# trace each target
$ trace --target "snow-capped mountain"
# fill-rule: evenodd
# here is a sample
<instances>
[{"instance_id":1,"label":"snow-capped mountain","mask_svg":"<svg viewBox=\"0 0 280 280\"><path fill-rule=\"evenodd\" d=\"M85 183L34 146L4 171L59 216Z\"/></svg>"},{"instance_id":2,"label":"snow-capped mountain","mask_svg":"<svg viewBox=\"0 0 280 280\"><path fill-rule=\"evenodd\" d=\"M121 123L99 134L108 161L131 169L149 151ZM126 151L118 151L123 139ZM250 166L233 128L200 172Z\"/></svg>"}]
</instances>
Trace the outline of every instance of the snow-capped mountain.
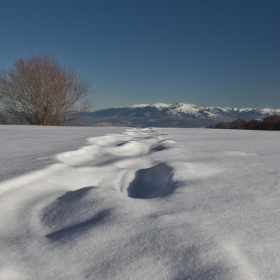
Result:
<instances>
[{"instance_id":1,"label":"snow-capped mountain","mask_svg":"<svg viewBox=\"0 0 280 280\"><path fill-rule=\"evenodd\" d=\"M228 107L224 108L220 107L200 107L193 104L178 103L172 104L154 103L156 104L142 104L123 107L104 109L87 114L88 117L111 119L146 119L160 120L158 119L167 120L173 120L184 121L182 120L220 121L229 122L239 118L246 120L255 119L262 119L267 116L271 115L280 114L280 109L272 109L266 108L262 109L254 108L232 108Z\"/></svg>"}]
</instances>

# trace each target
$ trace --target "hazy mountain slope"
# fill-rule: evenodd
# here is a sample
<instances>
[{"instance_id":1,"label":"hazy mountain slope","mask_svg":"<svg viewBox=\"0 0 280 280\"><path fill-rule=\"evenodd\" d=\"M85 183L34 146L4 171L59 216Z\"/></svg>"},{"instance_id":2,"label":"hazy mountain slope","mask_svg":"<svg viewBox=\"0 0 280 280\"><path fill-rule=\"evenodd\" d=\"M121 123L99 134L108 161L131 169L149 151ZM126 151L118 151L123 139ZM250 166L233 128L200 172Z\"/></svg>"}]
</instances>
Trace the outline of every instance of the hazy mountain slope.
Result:
<instances>
[{"instance_id":1,"label":"hazy mountain slope","mask_svg":"<svg viewBox=\"0 0 280 280\"><path fill-rule=\"evenodd\" d=\"M236 119L241 118L245 120L256 119L261 119L269 115L280 114L280 109L271 109L267 108L263 109L251 108L239 108L203 107L199 107L193 104L187 104L181 103L169 104L158 103L154 104L144 104L122 107L105 109L86 114L82 121L85 125L92 122L107 122L111 124L124 125L149 126L149 122L161 126L175 126L182 127L203 126L221 121L226 122L230 122Z\"/></svg>"},{"instance_id":2,"label":"hazy mountain slope","mask_svg":"<svg viewBox=\"0 0 280 280\"><path fill-rule=\"evenodd\" d=\"M148 105L147 104L105 109L96 111L88 114L90 116L96 117L117 118L159 118L182 119L215 119L217 120L222 119L229 120L241 117L245 119L258 118L262 118L265 116L275 114L280 114L280 109L273 109L265 108L267 109L247 108L232 108L210 107L199 107L193 104L175 103L177 104L165 104L157 103Z\"/></svg>"}]
</instances>

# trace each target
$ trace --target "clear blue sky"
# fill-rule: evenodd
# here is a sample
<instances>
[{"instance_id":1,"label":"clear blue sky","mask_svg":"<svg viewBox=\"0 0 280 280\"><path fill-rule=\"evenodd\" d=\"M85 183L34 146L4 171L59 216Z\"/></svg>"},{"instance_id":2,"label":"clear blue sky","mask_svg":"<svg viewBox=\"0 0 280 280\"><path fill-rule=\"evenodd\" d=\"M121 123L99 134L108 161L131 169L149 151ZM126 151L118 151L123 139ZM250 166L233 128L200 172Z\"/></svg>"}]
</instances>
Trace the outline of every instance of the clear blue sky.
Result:
<instances>
[{"instance_id":1,"label":"clear blue sky","mask_svg":"<svg viewBox=\"0 0 280 280\"><path fill-rule=\"evenodd\" d=\"M133 104L162 102L167 103L193 103L199 106L254 107L280 108L280 0L128 0L0 0L0 64L1 68L20 56L27 56L31 54L53 53L60 61L72 66L77 66L80 73L93 81L93 87L97 93L95 97L96 109L129 105Z\"/></svg>"}]
</instances>

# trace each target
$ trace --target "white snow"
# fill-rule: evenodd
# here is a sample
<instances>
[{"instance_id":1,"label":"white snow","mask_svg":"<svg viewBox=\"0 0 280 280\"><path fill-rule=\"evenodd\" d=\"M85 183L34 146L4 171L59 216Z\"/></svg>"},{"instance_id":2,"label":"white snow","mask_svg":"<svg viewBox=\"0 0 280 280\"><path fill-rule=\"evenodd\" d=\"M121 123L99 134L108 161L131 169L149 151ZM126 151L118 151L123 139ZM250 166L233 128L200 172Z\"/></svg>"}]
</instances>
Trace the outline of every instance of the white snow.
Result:
<instances>
[{"instance_id":1,"label":"white snow","mask_svg":"<svg viewBox=\"0 0 280 280\"><path fill-rule=\"evenodd\" d=\"M125 107L139 108L143 108L151 105L149 104L136 104L131 106L127 106ZM122 106L121 108L123 108Z\"/></svg>"},{"instance_id":2,"label":"white snow","mask_svg":"<svg viewBox=\"0 0 280 280\"><path fill-rule=\"evenodd\" d=\"M137 104L129 106L125 106L131 108L139 108L150 107L154 107L160 109L165 108L169 108L169 107L173 105L171 104L159 103L156 103L152 104Z\"/></svg>"},{"instance_id":3,"label":"white snow","mask_svg":"<svg viewBox=\"0 0 280 280\"><path fill-rule=\"evenodd\" d=\"M260 110L262 112L260 113L267 114L272 114L270 115L275 114L280 114L280 109L272 109L268 108L264 108Z\"/></svg>"},{"instance_id":4,"label":"white snow","mask_svg":"<svg viewBox=\"0 0 280 280\"><path fill-rule=\"evenodd\" d=\"M156 104L151 104L151 106L152 106L159 109L166 108L168 108L172 106L173 104L158 103L154 103Z\"/></svg>"},{"instance_id":5,"label":"white snow","mask_svg":"<svg viewBox=\"0 0 280 280\"><path fill-rule=\"evenodd\" d=\"M280 149L279 132L194 129L148 129L65 127L0 126L1 159L0 170L0 279L137 279L280 279L280 170Z\"/></svg>"}]
</instances>

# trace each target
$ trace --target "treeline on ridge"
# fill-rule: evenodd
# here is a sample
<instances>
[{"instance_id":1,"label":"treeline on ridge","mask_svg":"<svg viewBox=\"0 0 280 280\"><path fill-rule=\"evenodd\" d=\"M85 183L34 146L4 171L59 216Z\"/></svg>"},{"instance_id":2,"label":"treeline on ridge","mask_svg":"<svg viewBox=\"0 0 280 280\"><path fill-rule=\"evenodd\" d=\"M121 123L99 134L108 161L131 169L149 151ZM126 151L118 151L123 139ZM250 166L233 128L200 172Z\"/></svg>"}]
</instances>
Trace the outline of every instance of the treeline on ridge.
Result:
<instances>
[{"instance_id":1,"label":"treeline on ridge","mask_svg":"<svg viewBox=\"0 0 280 280\"><path fill-rule=\"evenodd\" d=\"M235 120L229 124L225 124L224 122L219 122L218 124L209 126L209 128L224 129L234 129L255 130L280 130L280 116L276 115L272 115L274 116L269 116L265 118L262 120L255 120L255 119L247 121L240 119Z\"/></svg>"}]
</instances>

